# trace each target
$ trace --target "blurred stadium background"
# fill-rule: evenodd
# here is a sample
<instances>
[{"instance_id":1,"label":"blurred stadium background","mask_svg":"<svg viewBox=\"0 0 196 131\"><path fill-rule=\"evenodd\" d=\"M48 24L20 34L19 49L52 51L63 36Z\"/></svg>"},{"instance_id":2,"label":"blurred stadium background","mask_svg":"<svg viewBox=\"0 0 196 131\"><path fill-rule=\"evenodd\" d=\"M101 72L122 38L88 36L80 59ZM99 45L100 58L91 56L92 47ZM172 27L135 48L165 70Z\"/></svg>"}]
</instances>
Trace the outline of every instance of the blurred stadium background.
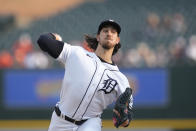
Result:
<instances>
[{"instance_id":1,"label":"blurred stadium background","mask_svg":"<svg viewBox=\"0 0 196 131\"><path fill-rule=\"evenodd\" d=\"M57 101L64 69L62 65L55 61L39 50L36 41L40 34L44 32L55 32L60 34L63 38L63 40L73 45L79 45L87 48L83 38L84 34L96 35L97 28L100 22L105 19L113 19L120 23L122 30L121 36L122 50L114 57L114 61L119 65L121 71L125 73L131 82L135 83L134 94L134 119L128 129L121 128L118 130L149 131L195 131L196 129L196 61L196 0L103 0L35 0L0 0L0 85L0 131L46 131L48 127L53 107ZM112 123L111 116L111 105L103 114L103 131L115 130Z\"/></svg>"}]
</instances>

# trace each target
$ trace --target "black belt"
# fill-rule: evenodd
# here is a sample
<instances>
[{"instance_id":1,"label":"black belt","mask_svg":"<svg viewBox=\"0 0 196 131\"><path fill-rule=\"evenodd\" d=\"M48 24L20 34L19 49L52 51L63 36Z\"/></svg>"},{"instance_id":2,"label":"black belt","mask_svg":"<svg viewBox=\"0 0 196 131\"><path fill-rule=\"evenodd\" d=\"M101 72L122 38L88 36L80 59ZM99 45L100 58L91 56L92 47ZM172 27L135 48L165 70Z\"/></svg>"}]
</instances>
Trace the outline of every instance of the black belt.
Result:
<instances>
[{"instance_id":1,"label":"black belt","mask_svg":"<svg viewBox=\"0 0 196 131\"><path fill-rule=\"evenodd\" d=\"M61 114L61 112L59 108L60 107L56 107L55 105L55 111L57 115L58 116L63 118L64 119L77 125L82 125L87 119L79 121L77 121L73 119L68 117L68 116Z\"/></svg>"}]
</instances>

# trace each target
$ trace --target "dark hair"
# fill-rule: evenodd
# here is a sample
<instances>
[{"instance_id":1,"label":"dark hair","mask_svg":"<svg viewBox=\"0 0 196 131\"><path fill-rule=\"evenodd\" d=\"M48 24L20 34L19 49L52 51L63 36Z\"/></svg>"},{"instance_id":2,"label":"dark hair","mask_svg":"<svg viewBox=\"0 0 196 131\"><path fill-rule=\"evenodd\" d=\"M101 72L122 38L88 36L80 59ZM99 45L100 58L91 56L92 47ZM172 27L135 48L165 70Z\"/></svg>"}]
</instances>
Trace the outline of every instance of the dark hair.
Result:
<instances>
[{"instance_id":1,"label":"dark hair","mask_svg":"<svg viewBox=\"0 0 196 131\"><path fill-rule=\"evenodd\" d=\"M98 45L98 41L97 41L96 37L93 37L89 35L84 35L85 39L85 40L90 48L94 50L96 50ZM121 44L119 43L115 45L112 55L115 55L121 47Z\"/></svg>"}]
</instances>

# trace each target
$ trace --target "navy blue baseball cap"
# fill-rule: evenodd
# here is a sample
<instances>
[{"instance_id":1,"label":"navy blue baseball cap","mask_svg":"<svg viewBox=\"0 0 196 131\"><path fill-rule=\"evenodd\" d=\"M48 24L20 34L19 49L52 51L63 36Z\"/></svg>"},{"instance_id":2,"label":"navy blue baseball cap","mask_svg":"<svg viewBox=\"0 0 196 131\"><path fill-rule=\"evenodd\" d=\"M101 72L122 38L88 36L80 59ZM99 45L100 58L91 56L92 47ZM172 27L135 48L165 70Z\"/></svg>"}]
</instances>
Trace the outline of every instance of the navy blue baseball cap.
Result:
<instances>
[{"instance_id":1,"label":"navy blue baseball cap","mask_svg":"<svg viewBox=\"0 0 196 131\"><path fill-rule=\"evenodd\" d=\"M121 30L121 28L119 24L113 20L109 19L111 20L105 20L101 22L98 28L98 30L97 34L99 34L102 29L102 28L106 27L111 26L115 29L116 29L117 33L120 34Z\"/></svg>"}]
</instances>

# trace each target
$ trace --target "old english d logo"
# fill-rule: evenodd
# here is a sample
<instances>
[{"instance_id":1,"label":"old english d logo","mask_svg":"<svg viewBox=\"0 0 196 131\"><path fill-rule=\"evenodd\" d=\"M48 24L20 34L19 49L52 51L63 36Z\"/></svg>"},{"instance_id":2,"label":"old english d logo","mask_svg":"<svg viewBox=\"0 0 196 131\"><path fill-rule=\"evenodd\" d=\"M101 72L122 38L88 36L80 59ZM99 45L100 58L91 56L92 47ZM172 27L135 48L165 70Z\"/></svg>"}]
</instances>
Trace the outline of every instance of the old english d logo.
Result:
<instances>
[{"instance_id":1,"label":"old english d logo","mask_svg":"<svg viewBox=\"0 0 196 131\"><path fill-rule=\"evenodd\" d=\"M98 90L100 91L104 91L105 93L106 94L111 93L118 84L116 80L114 79L113 79L107 75L108 79L104 80L103 84L103 88Z\"/></svg>"}]
</instances>

